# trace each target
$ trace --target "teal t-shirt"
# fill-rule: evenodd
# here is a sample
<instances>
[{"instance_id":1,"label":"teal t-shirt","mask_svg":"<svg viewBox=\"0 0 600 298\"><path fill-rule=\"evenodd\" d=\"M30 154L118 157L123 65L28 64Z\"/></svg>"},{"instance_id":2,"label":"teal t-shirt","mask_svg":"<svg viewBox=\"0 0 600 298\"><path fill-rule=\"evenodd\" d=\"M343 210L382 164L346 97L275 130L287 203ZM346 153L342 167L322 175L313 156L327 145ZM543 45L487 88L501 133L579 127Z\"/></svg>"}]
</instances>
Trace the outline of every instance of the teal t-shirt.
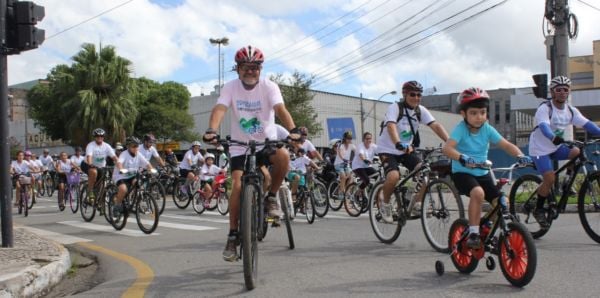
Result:
<instances>
[{"instance_id":1,"label":"teal t-shirt","mask_svg":"<svg viewBox=\"0 0 600 298\"><path fill-rule=\"evenodd\" d=\"M486 161L488 158L489 142L496 144L502 140L502 136L498 133L496 129L487 122L481 127L477 133L471 133L468 128L465 122L461 121L455 128L450 135L450 139L457 141L456 150L459 152L473 158L477 163ZM476 168L469 168L462 166L457 160L452 160L452 173L467 173L476 176L482 176L487 174L488 170Z\"/></svg>"}]
</instances>

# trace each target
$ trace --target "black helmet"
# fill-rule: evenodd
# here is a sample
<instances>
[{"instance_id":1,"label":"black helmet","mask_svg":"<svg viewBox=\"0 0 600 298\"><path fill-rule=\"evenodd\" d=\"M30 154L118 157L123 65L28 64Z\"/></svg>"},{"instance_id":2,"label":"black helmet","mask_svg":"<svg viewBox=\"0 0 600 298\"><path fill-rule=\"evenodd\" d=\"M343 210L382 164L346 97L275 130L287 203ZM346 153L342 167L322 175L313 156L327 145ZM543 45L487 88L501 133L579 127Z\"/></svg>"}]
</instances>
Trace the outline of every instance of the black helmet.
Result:
<instances>
[{"instance_id":1,"label":"black helmet","mask_svg":"<svg viewBox=\"0 0 600 298\"><path fill-rule=\"evenodd\" d=\"M129 147L131 145L139 145L141 143L139 139L138 138L134 136L131 136L126 139L126 146Z\"/></svg>"},{"instance_id":2,"label":"black helmet","mask_svg":"<svg viewBox=\"0 0 600 298\"><path fill-rule=\"evenodd\" d=\"M78 146L79 147L75 147L75 152L79 152L77 151L81 152L82 150L82 148Z\"/></svg>"},{"instance_id":3,"label":"black helmet","mask_svg":"<svg viewBox=\"0 0 600 298\"><path fill-rule=\"evenodd\" d=\"M101 128L96 128L93 132L94 137L99 136L105 136L105 131Z\"/></svg>"},{"instance_id":4,"label":"black helmet","mask_svg":"<svg viewBox=\"0 0 600 298\"><path fill-rule=\"evenodd\" d=\"M404 83L402 88L403 92L410 91L414 91L423 92L423 87L419 82L412 80L414 81L409 81Z\"/></svg>"}]
</instances>

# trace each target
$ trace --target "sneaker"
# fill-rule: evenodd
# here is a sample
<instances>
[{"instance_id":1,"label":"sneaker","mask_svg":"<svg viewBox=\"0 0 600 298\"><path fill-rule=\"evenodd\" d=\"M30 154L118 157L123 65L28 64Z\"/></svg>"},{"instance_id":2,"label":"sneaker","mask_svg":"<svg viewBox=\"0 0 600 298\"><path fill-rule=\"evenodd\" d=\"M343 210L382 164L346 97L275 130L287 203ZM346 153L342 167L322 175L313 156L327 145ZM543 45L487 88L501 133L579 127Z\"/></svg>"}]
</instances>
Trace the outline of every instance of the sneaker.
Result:
<instances>
[{"instance_id":1,"label":"sneaker","mask_svg":"<svg viewBox=\"0 0 600 298\"><path fill-rule=\"evenodd\" d=\"M88 201L89 205L93 205L95 201L95 195L94 191L90 191L88 197Z\"/></svg>"},{"instance_id":2,"label":"sneaker","mask_svg":"<svg viewBox=\"0 0 600 298\"><path fill-rule=\"evenodd\" d=\"M390 224L393 223L392 209L392 205L389 203L382 203L381 213L383 221Z\"/></svg>"},{"instance_id":3,"label":"sneaker","mask_svg":"<svg viewBox=\"0 0 600 298\"><path fill-rule=\"evenodd\" d=\"M547 220L546 217L546 212L542 209L540 209L536 208L533 213L534 218L535 218L539 225L543 228L548 228L550 225Z\"/></svg>"},{"instance_id":4,"label":"sneaker","mask_svg":"<svg viewBox=\"0 0 600 298\"><path fill-rule=\"evenodd\" d=\"M228 238L225 248L223 251L222 255L224 260L230 262L234 262L237 258L237 247L239 244L239 240L237 236L238 235L229 235Z\"/></svg>"},{"instance_id":5,"label":"sneaker","mask_svg":"<svg viewBox=\"0 0 600 298\"><path fill-rule=\"evenodd\" d=\"M466 243L467 247L471 248L472 249L476 249L480 248L481 244L481 242L480 235L477 233L470 233L467 239Z\"/></svg>"},{"instance_id":6,"label":"sneaker","mask_svg":"<svg viewBox=\"0 0 600 298\"><path fill-rule=\"evenodd\" d=\"M114 205L112 207L112 216L113 218L117 218L120 217L123 212L122 204L114 203Z\"/></svg>"},{"instance_id":7,"label":"sneaker","mask_svg":"<svg viewBox=\"0 0 600 298\"><path fill-rule=\"evenodd\" d=\"M269 194L267 194L265 198L265 206L267 210L269 219L270 218L275 219L282 217L282 211L279 209L276 198L275 196L269 196Z\"/></svg>"},{"instance_id":8,"label":"sneaker","mask_svg":"<svg viewBox=\"0 0 600 298\"><path fill-rule=\"evenodd\" d=\"M413 217L420 216L421 214L421 202L415 202L413 208L411 212L411 214Z\"/></svg>"}]
</instances>

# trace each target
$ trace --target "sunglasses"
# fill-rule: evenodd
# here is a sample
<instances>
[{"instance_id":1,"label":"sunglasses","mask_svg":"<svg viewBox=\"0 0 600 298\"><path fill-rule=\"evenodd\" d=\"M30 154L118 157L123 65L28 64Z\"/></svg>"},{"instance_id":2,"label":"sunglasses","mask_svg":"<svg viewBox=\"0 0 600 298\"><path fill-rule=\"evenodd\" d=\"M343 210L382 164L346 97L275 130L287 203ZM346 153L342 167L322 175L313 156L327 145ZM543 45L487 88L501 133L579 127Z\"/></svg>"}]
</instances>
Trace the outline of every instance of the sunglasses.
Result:
<instances>
[{"instance_id":1,"label":"sunglasses","mask_svg":"<svg viewBox=\"0 0 600 298\"><path fill-rule=\"evenodd\" d=\"M365 138L365 140L372 140L372 138Z\"/></svg>"},{"instance_id":2,"label":"sunglasses","mask_svg":"<svg viewBox=\"0 0 600 298\"><path fill-rule=\"evenodd\" d=\"M555 88L554 91L557 92L565 92L565 93L570 91L569 88Z\"/></svg>"},{"instance_id":3,"label":"sunglasses","mask_svg":"<svg viewBox=\"0 0 600 298\"><path fill-rule=\"evenodd\" d=\"M411 97L422 97L422 93L420 93L410 92L409 95Z\"/></svg>"},{"instance_id":4,"label":"sunglasses","mask_svg":"<svg viewBox=\"0 0 600 298\"><path fill-rule=\"evenodd\" d=\"M244 72L254 71L258 71L261 70L262 67L259 65L252 64L248 65L249 64L244 64L239 67L240 70Z\"/></svg>"}]
</instances>

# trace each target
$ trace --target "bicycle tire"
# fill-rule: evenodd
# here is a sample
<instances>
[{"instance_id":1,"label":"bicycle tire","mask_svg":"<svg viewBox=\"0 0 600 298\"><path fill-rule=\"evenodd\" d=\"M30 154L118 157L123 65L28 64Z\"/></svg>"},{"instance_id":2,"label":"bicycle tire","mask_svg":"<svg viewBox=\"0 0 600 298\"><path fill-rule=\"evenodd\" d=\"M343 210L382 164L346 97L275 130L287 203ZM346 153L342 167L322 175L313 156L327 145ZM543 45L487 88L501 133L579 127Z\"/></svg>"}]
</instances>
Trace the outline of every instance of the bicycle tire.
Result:
<instances>
[{"instance_id":1,"label":"bicycle tire","mask_svg":"<svg viewBox=\"0 0 600 298\"><path fill-rule=\"evenodd\" d=\"M468 229L469 224L467 219L461 218L455 221L450 228L449 239L448 246L452 249L451 258L452 262L457 270L461 273L466 274L473 272L476 268L478 264L479 260L473 255L473 251L466 246L466 242L462 243L459 243L460 239L462 239L463 235Z\"/></svg>"},{"instance_id":2,"label":"bicycle tire","mask_svg":"<svg viewBox=\"0 0 600 298\"><path fill-rule=\"evenodd\" d=\"M313 187L312 192L315 196L315 213L319 218L323 218L327 214L329 210L329 206L326 186L320 181L313 181Z\"/></svg>"},{"instance_id":3,"label":"bicycle tire","mask_svg":"<svg viewBox=\"0 0 600 298\"><path fill-rule=\"evenodd\" d=\"M200 215L206 210L204 206L204 202L205 198L203 194L199 192L196 192L192 197L192 207L195 212L199 215Z\"/></svg>"},{"instance_id":4,"label":"bicycle tire","mask_svg":"<svg viewBox=\"0 0 600 298\"><path fill-rule=\"evenodd\" d=\"M220 193L218 198L217 209L220 214L224 216L228 214L229 212L229 197L227 193L225 192L221 192L223 193Z\"/></svg>"},{"instance_id":5,"label":"bicycle tire","mask_svg":"<svg viewBox=\"0 0 600 298\"><path fill-rule=\"evenodd\" d=\"M137 198L135 208L136 220L141 231L146 234L150 234L154 232L158 226L159 220L158 206L154 198L146 191L143 191L137 194L142 196ZM148 215L148 219L142 218L142 215Z\"/></svg>"},{"instance_id":6,"label":"bicycle tire","mask_svg":"<svg viewBox=\"0 0 600 298\"><path fill-rule=\"evenodd\" d=\"M109 224L111 223L113 219L108 212L109 207L112 202L112 197L115 196L118 191L118 189L115 185L111 183L111 184L105 186L105 188L103 192L103 200L101 201L102 205L98 207L102 210L101 214L103 214L105 219Z\"/></svg>"},{"instance_id":7,"label":"bicycle tire","mask_svg":"<svg viewBox=\"0 0 600 298\"><path fill-rule=\"evenodd\" d=\"M45 195L45 183L44 181L45 177L44 175L40 177L41 181L41 184L36 181L35 188L40 196L41 197ZM50 197L49 195L48 197Z\"/></svg>"},{"instance_id":8,"label":"bicycle tire","mask_svg":"<svg viewBox=\"0 0 600 298\"><path fill-rule=\"evenodd\" d=\"M20 198L18 204L18 214L22 214L23 212L23 207L25 206L24 199L25 193L26 192L22 191L20 193ZM25 186L20 186L23 187Z\"/></svg>"},{"instance_id":9,"label":"bicycle tire","mask_svg":"<svg viewBox=\"0 0 600 298\"><path fill-rule=\"evenodd\" d=\"M535 240L543 236L548 232L553 220L553 216L546 216L549 226L545 228L542 228L534 217L533 212L536 206L537 198L537 189L542 180L539 176L531 174L525 174L516 179L510 191L509 198L509 210L511 214L521 218L520 222L523 224L532 235ZM525 201L517 208L518 201ZM552 191L550 196L554 195Z\"/></svg>"},{"instance_id":10,"label":"bicycle tire","mask_svg":"<svg viewBox=\"0 0 600 298\"><path fill-rule=\"evenodd\" d=\"M291 218L289 202L287 195L282 195L282 193L287 193L287 191L282 191L282 189L280 189L279 194L280 203L284 218L283 219L284 223L285 221L286 230L288 238L289 246L290 250L295 248L295 244L291 225Z\"/></svg>"},{"instance_id":11,"label":"bicycle tire","mask_svg":"<svg viewBox=\"0 0 600 298\"><path fill-rule=\"evenodd\" d=\"M181 187L184 183L184 181L178 180L173 188L173 191L172 196L174 204L180 209L186 209L189 205L191 202L191 198L188 194L184 193L181 191Z\"/></svg>"},{"instance_id":12,"label":"bicycle tire","mask_svg":"<svg viewBox=\"0 0 600 298\"><path fill-rule=\"evenodd\" d=\"M114 200L116 193L113 195L111 194L108 201L107 205L107 209L109 209L105 212L108 213L111 220L110 221L111 226L116 230L121 230L126 226L128 217L128 209L125 204L125 200L129 199L125 197L121 203L122 207L122 211L123 210L121 214L117 216L115 216L113 212Z\"/></svg>"},{"instance_id":13,"label":"bicycle tire","mask_svg":"<svg viewBox=\"0 0 600 298\"><path fill-rule=\"evenodd\" d=\"M66 201L68 197L69 193L67 188L65 187L63 191L63 203L61 206L61 202L60 197L61 196L57 195L57 202L59 209L61 212L65 210L66 206Z\"/></svg>"},{"instance_id":14,"label":"bicycle tire","mask_svg":"<svg viewBox=\"0 0 600 298\"><path fill-rule=\"evenodd\" d=\"M399 199L395 193L390 198L390 204L396 208L397 218L395 218L393 223L389 224L383 221L379 208L379 198L383 199L382 188L383 190L383 181L381 181L376 183L369 199L370 208L369 209L369 220L375 236L383 243L390 244L397 240L401 232L403 225L401 221L398 217L402 210L398 207Z\"/></svg>"},{"instance_id":15,"label":"bicycle tire","mask_svg":"<svg viewBox=\"0 0 600 298\"><path fill-rule=\"evenodd\" d=\"M67 186L67 187L69 191L69 202L70 208L73 214L78 212L79 206L79 193L76 186Z\"/></svg>"},{"instance_id":16,"label":"bicycle tire","mask_svg":"<svg viewBox=\"0 0 600 298\"><path fill-rule=\"evenodd\" d=\"M28 196L28 201L26 202L27 210L32 209L32 208L34 204L35 192L33 192L33 187L34 189L33 183L29 189Z\"/></svg>"},{"instance_id":17,"label":"bicycle tire","mask_svg":"<svg viewBox=\"0 0 600 298\"><path fill-rule=\"evenodd\" d=\"M585 231L591 239L600 244L600 172L593 172L587 176L580 189L578 196L578 212L581 223ZM590 196L590 203L586 202L588 193Z\"/></svg>"},{"instance_id":18,"label":"bicycle tire","mask_svg":"<svg viewBox=\"0 0 600 298\"><path fill-rule=\"evenodd\" d=\"M309 224L313 224L315 220L315 213L314 198L312 194L306 190L305 191L304 198L304 202L305 206L304 207L305 215Z\"/></svg>"},{"instance_id":19,"label":"bicycle tire","mask_svg":"<svg viewBox=\"0 0 600 298\"><path fill-rule=\"evenodd\" d=\"M357 183L354 182L346 186L346 191L344 197L348 199L344 199L344 207L348 215L352 217L359 217L362 212L362 207L361 203L357 200L356 196L356 192L360 190Z\"/></svg>"},{"instance_id":20,"label":"bicycle tire","mask_svg":"<svg viewBox=\"0 0 600 298\"><path fill-rule=\"evenodd\" d=\"M43 183L45 187L46 193L47 196L50 197L52 196L56 187L54 180L51 175L47 174Z\"/></svg>"},{"instance_id":21,"label":"bicycle tire","mask_svg":"<svg viewBox=\"0 0 600 298\"><path fill-rule=\"evenodd\" d=\"M433 179L427 184L422 203L421 214L421 222L424 234L430 245L438 252L446 253L450 252L448 237L452 223L459 218L465 218L464 206L461 198L454 186L448 180L440 179Z\"/></svg>"},{"instance_id":22,"label":"bicycle tire","mask_svg":"<svg viewBox=\"0 0 600 298\"><path fill-rule=\"evenodd\" d=\"M258 201L260 199L260 191L257 185L250 183L244 185L242 193L241 202L240 229L242 257L244 277L246 288L250 290L254 289L258 280L257 276L258 266L258 242L257 238L258 228Z\"/></svg>"},{"instance_id":23,"label":"bicycle tire","mask_svg":"<svg viewBox=\"0 0 600 298\"><path fill-rule=\"evenodd\" d=\"M163 185L156 181L149 184L149 193L152 195L156 202L159 209L159 214L162 214L165 208L166 204L166 192Z\"/></svg>"},{"instance_id":24,"label":"bicycle tire","mask_svg":"<svg viewBox=\"0 0 600 298\"><path fill-rule=\"evenodd\" d=\"M20 210L23 210L24 217L28 217L28 213L30 208L28 208L28 202L32 200L29 198L29 194L28 191L26 191L21 194ZM22 185L21 187L23 187Z\"/></svg>"},{"instance_id":25,"label":"bicycle tire","mask_svg":"<svg viewBox=\"0 0 600 298\"><path fill-rule=\"evenodd\" d=\"M215 190L213 190L213 193L210 198L209 205L206 209L210 211L214 211L218 206L218 198L216 195Z\"/></svg>"},{"instance_id":26,"label":"bicycle tire","mask_svg":"<svg viewBox=\"0 0 600 298\"><path fill-rule=\"evenodd\" d=\"M331 194L328 200L329 204L329 208L334 211L336 211L340 210L344 202L344 199L339 199L339 182L336 181L331 184L330 187L331 190L327 192ZM344 195L343 193L342 196Z\"/></svg>"},{"instance_id":27,"label":"bicycle tire","mask_svg":"<svg viewBox=\"0 0 600 298\"><path fill-rule=\"evenodd\" d=\"M530 283L535 274L537 263L537 250L532 236L523 224L515 222L511 222L507 224L508 230L507 234L502 233L498 243L499 247L498 260L501 269L504 276L513 286L522 287ZM510 244L507 247L506 243Z\"/></svg>"},{"instance_id":28,"label":"bicycle tire","mask_svg":"<svg viewBox=\"0 0 600 298\"><path fill-rule=\"evenodd\" d=\"M80 203L80 213L85 222L90 222L94 219L96 211L96 208L95 203L91 204L88 199L88 195L87 188L83 186L80 197L81 198Z\"/></svg>"}]
</instances>

